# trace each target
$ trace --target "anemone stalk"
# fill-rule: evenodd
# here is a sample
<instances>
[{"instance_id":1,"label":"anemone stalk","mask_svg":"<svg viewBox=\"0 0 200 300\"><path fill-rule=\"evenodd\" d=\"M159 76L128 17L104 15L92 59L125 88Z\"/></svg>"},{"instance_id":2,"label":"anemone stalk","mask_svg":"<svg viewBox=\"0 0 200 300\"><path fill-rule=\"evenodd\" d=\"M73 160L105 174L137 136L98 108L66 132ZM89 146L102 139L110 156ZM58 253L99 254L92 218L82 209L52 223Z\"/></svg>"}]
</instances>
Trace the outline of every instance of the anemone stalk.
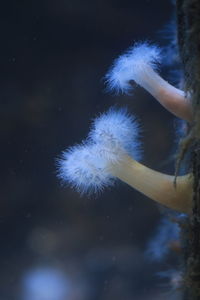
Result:
<instances>
[{"instance_id":1,"label":"anemone stalk","mask_svg":"<svg viewBox=\"0 0 200 300\"><path fill-rule=\"evenodd\" d=\"M138 75L138 79L137 83L145 89L164 107L170 112L176 116L187 121L191 123L193 119L192 105L189 98L185 96L185 93L181 90L173 86L166 81L158 74L152 69L152 67L147 65L140 76Z\"/></svg>"},{"instance_id":2,"label":"anemone stalk","mask_svg":"<svg viewBox=\"0 0 200 300\"><path fill-rule=\"evenodd\" d=\"M167 207L183 213L191 213L192 207L192 194L193 178L191 174L186 175L177 177L177 183L174 187L174 176L169 175L158 172L147 167L141 164L126 154L117 164L112 164L110 167L110 172L119 179L150 198L155 201Z\"/></svg>"}]
</instances>

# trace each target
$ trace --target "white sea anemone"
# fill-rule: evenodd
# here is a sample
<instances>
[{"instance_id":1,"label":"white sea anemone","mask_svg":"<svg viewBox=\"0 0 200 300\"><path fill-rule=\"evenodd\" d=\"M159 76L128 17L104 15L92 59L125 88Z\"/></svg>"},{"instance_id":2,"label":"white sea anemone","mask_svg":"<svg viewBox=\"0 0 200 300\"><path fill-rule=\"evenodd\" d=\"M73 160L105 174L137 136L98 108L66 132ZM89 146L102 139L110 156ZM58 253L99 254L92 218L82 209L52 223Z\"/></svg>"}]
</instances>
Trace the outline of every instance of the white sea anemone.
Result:
<instances>
[{"instance_id":1,"label":"white sea anemone","mask_svg":"<svg viewBox=\"0 0 200 300\"><path fill-rule=\"evenodd\" d=\"M174 176L163 174L146 167L135 160L135 157L139 154L138 141L138 127L134 117L130 117L125 110L116 110L112 109L94 120L92 128L88 138L81 145L75 146L64 152L59 162L59 170L58 177L67 182L77 189L80 193L88 193L101 191L107 186L113 185L116 177L156 201L170 208L183 212L191 212L191 200L193 179L191 174L177 177L177 185L175 189L174 184Z\"/></svg>"},{"instance_id":2,"label":"white sea anemone","mask_svg":"<svg viewBox=\"0 0 200 300\"><path fill-rule=\"evenodd\" d=\"M93 122L92 128L87 139L81 144L70 148L62 154L62 158L58 161L59 171L58 175L61 180L69 183L81 193L88 193L101 191L104 187L113 185L115 178L110 171L110 165L119 163L123 159L124 155L128 154L138 159L140 155L138 138L139 132L138 125L135 117L129 115L126 109L118 109L111 108L111 109L95 119Z\"/></svg>"},{"instance_id":3,"label":"white sea anemone","mask_svg":"<svg viewBox=\"0 0 200 300\"><path fill-rule=\"evenodd\" d=\"M75 188L81 193L89 193L101 191L104 187L108 186L113 185L114 181L114 177L108 172L108 161L106 158L106 152L99 147L99 145L89 143L83 143L83 144L72 147L68 150L63 153L62 157L59 161L59 176L63 182L67 182Z\"/></svg>"},{"instance_id":4,"label":"white sea anemone","mask_svg":"<svg viewBox=\"0 0 200 300\"><path fill-rule=\"evenodd\" d=\"M150 68L156 70L161 59L161 51L157 46L149 44L147 41L142 43L137 43L126 51L123 55L119 56L119 58L115 60L113 65L106 75L106 80L109 90L119 92L125 93L129 94L133 87L130 81L134 81L138 84L142 86L143 84L144 78L148 72Z\"/></svg>"},{"instance_id":5,"label":"white sea anemone","mask_svg":"<svg viewBox=\"0 0 200 300\"><path fill-rule=\"evenodd\" d=\"M113 65L105 77L108 91L120 92L130 94L133 89L133 83L136 83L148 91L162 105L169 111L180 118L190 122L193 120L193 115L192 106L190 100L190 95L186 95L183 91L173 86L163 79L157 72L159 63L161 62L161 49L158 47L147 42L137 43L117 59L115 60Z\"/></svg>"},{"instance_id":6,"label":"white sea anemone","mask_svg":"<svg viewBox=\"0 0 200 300\"><path fill-rule=\"evenodd\" d=\"M141 158L141 150L140 133L140 129L137 120L135 116L129 114L126 108L118 109L119 110L112 108L106 112L95 119L92 126L89 136L95 143L100 144L104 147L108 147L116 152L114 159L115 161L118 155L120 154L116 154L121 151L125 152L137 160Z\"/></svg>"}]
</instances>

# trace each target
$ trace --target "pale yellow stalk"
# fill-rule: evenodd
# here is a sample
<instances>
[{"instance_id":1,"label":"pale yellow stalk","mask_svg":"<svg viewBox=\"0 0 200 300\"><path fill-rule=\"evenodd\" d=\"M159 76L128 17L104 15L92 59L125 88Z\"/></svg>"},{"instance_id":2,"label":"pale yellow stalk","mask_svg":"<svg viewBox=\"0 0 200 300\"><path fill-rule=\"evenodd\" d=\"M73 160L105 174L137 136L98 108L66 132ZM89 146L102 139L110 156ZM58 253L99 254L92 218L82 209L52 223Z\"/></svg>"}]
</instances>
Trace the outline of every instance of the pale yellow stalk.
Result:
<instances>
[{"instance_id":1,"label":"pale yellow stalk","mask_svg":"<svg viewBox=\"0 0 200 300\"><path fill-rule=\"evenodd\" d=\"M128 156L124 156L122 160L118 163L110 166L110 171L114 177L115 176L121 180L142 193L153 200L167 207L183 213L191 213L192 207L192 192L193 178L191 174L189 174L182 176L178 176L176 182L176 188L174 185L174 176L167 175L153 170L139 163Z\"/></svg>"},{"instance_id":2,"label":"pale yellow stalk","mask_svg":"<svg viewBox=\"0 0 200 300\"><path fill-rule=\"evenodd\" d=\"M181 90L173 86L166 81L160 76L149 66L145 66L145 69L140 76L138 75L137 83L141 85L144 88L154 97L169 111L178 117L192 123L193 117L192 106L189 98L185 97L185 93Z\"/></svg>"}]
</instances>

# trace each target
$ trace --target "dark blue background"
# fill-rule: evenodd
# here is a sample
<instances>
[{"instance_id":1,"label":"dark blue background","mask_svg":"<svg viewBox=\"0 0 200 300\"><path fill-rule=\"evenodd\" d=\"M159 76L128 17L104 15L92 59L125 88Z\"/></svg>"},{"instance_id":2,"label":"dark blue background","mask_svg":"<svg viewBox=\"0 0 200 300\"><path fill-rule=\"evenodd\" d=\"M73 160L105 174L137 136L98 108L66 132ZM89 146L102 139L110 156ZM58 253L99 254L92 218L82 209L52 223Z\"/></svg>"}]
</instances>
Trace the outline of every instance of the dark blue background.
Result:
<instances>
[{"instance_id":1,"label":"dark blue background","mask_svg":"<svg viewBox=\"0 0 200 300\"><path fill-rule=\"evenodd\" d=\"M174 150L174 118L149 95L138 87L133 96L113 96L105 93L105 87L102 79L115 58L135 41L148 39L161 45L164 43L162 35L158 33L169 20L174 7L168 1L152 0L96 0L90 1L70 0L37 0L35 1L4 1L0 6L0 83L1 163L0 216L0 300L21 300L24 288L23 281L28 271L40 268L49 268L62 270L74 283L69 300L136 300L165 299L165 289L155 274L168 267L168 263L157 264L148 262L144 256L147 243L153 234L161 216L160 210L156 204L121 182L98 197L82 197L76 192L69 188L62 187L56 177L55 160L63 150L86 137L91 119L113 105L128 106L129 111L136 114L140 119L143 130L144 154L144 163L157 170L173 173L173 161L170 157ZM78 297L75 292L76 288L81 291Z\"/></svg>"}]
</instances>

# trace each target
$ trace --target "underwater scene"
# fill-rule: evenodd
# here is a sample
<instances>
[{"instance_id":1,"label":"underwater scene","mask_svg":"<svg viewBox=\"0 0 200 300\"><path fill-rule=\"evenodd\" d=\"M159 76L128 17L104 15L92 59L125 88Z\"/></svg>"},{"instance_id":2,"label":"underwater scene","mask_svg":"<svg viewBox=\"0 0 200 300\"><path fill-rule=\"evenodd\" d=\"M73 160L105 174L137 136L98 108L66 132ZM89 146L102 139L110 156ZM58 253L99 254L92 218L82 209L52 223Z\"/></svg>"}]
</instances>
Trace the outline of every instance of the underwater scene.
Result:
<instances>
[{"instance_id":1,"label":"underwater scene","mask_svg":"<svg viewBox=\"0 0 200 300\"><path fill-rule=\"evenodd\" d=\"M85 0L4 1L1 6L0 90L1 138L0 237L0 300L182 300L182 284L180 226L191 208L188 198L192 184L183 167L179 168L174 189L174 180L179 141L184 136L191 118L191 109L182 90L182 75L177 49L174 1L144 0Z\"/></svg>"}]
</instances>

